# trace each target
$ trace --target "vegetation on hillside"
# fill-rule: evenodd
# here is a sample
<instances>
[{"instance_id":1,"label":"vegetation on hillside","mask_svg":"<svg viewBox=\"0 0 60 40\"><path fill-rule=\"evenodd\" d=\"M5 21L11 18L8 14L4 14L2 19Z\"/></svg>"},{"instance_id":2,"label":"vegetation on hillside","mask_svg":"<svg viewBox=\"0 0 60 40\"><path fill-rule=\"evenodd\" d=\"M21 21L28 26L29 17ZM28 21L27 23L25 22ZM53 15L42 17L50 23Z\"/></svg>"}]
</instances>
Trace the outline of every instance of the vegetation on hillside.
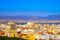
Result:
<instances>
[{"instance_id":1,"label":"vegetation on hillside","mask_svg":"<svg viewBox=\"0 0 60 40\"><path fill-rule=\"evenodd\" d=\"M0 40L27 40L23 38L11 37L6 37L0 36Z\"/></svg>"}]
</instances>

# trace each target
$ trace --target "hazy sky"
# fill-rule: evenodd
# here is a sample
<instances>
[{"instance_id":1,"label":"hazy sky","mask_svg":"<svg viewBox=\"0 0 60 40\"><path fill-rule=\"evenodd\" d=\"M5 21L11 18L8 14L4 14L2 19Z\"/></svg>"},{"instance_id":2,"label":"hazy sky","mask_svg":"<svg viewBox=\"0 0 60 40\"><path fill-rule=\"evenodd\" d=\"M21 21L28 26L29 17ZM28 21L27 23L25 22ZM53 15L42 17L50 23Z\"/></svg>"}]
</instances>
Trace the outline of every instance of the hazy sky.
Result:
<instances>
[{"instance_id":1,"label":"hazy sky","mask_svg":"<svg viewBox=\"0 0 60 40\"><path fill-rule=\"evenodd\" d=\"M0 15L7 15L8 17L8 15L12 16L17 15L27 15L38 16L42 16L55 15L59 15L60 13L60 0L0 0Z\"/></svg>"}]
</instances>

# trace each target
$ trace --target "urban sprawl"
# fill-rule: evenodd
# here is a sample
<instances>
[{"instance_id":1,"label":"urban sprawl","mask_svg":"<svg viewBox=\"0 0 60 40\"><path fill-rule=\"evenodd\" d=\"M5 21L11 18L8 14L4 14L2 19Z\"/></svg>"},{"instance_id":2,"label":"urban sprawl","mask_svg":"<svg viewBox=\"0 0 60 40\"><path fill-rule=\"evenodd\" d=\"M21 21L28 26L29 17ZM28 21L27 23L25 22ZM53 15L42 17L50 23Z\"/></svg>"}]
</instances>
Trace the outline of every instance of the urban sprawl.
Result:
<instances>
[{"instance_id":1,"label":"urban sprawl","mask_svg":"<svg viewBox=\"0 0 60 40\"><path fill-rule=\"evenodd\" d=\"M17 24L13 22L9 22L4 24L0 23L0 36L4 36L13 37L24 38L28 40L60 40L60 24L46 24L48 23L44 24L39 24L32 22L26 22L28 23L21 25L23 24Z\"/></svg>"}]
</instances>

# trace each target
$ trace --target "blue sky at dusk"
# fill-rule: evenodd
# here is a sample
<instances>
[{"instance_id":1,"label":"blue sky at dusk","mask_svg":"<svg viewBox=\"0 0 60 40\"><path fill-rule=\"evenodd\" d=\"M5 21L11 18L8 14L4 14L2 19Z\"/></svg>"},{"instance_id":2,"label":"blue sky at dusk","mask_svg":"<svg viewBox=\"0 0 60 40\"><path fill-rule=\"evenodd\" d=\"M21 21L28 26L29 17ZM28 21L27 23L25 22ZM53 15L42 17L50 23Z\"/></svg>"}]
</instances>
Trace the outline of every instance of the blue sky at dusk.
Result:
<instances>
[{"instance_id":1,"label":"blue sky at dusk","mask_svg":"<svg viewBox=\"0 0 60 40\"><path fill-rule=\"evenodd\" d=\"M0 0L0 15L10 16L21 15L25 15L38 16L42 16L55 15L59 15L60 13L60 0Z\"/></svg>"}]
</instances>

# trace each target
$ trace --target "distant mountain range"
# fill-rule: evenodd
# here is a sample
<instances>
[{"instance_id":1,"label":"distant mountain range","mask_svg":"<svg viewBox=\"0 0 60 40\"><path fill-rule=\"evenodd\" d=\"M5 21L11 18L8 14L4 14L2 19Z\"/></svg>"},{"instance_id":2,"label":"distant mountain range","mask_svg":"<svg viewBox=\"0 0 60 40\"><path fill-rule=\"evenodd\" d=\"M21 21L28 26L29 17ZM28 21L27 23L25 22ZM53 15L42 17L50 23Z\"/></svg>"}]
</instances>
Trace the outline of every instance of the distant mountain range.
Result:
<instances>
[{"instance_id":1,"label":"distant mountain range","mask_svg":"<svg viewBox=\"0 0 60 40\"><path fill-rule=\"evenodd\" d=\"M0 16L0 20L4 19L5 20L60 20L60 15L52 15L44 17L38 16L29 16L23 15L20 15L16 16Z\"/></svg>"}]
</instances>

